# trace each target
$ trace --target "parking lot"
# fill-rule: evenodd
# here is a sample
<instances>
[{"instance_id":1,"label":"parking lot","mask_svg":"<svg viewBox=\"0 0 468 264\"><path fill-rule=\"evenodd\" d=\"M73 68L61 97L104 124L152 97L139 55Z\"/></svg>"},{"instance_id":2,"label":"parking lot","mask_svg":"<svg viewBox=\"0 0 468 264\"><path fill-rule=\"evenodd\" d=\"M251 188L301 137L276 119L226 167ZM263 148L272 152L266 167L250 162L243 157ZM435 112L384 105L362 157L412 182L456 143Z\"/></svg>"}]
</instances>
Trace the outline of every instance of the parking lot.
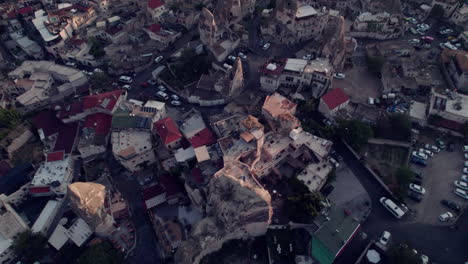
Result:
<instances>
[{"instance_id":1,"label":"parking lot","mask_svg":"<svg viewBox=\"0 0 468 264\"><path fill-rule=\"evenodd\" d=\"M378 78L368 71L367 66L356 66L352 68L345 71L346 77L343 79L333 79L333 88L339 88L343 89L348 96L350 96L352 102L361 103L367 103L368 98L371 97L375 98L380 97L382 90L381 82Z\"/></svg>"},{"instance_id":2,"label":"parking lot","mask_svg":"<svg viewBox=\"0 0 468 264\"><path fill-rule=\"evenodd\" d=\"M411 166L414 170L423 172L423 181L422 186L426 189L426 193L420 203L408 200L408 204L411 209L415 211L415 221L420 223L436 225L449 225L451 222L443 223L439 221L438 216L446 212L451 212L456 216L457 214L452 210L441 204L441 200L445 199L454 201L463 207L465 206L467 201L453 193L455 187L453 182L461 178L464 160L461 144L455 144L454 151L449 153L447 150L443 150L428 159L428 164L425 168L412 164Z\"/></svg>"}]
</instances>

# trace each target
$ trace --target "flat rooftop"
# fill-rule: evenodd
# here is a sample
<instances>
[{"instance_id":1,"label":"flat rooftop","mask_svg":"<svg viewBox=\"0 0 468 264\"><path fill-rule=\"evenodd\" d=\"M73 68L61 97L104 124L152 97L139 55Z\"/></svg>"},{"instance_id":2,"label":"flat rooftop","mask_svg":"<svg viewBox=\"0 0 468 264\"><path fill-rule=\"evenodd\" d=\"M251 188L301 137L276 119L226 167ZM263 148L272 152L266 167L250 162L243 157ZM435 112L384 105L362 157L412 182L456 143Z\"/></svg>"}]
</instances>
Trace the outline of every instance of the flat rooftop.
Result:
<instances>
[{"instance_id":1,"label":"flat rooftop","mask_svg":"<svg viewBox=\"0 0 468 264\"><path fill-rule=\"evenodd\" d=\"M61 183L63 182L69 173L68 171L69 169L68 167L70 163L70 157L67 157L62 160L55 161L42 163L33 178L31 182L31 186L39 186L50 185L52 182L57 181Z\"/></svg>"},{"instance_id":2,"label":"flat rooftop","mask_svg":"<svg viewBox=\"0 0 468 264\"><path fill-rule=\"evenodd\" d=\"M147 131L124 131L120 132L112 132L112 146L113 152L120 156L125 157L134 155L145 152L153 148L152 147L151 132Z\"/></svg>"},{"instance_id":3,"label":"flat rooftop","mask_svg":"<svg viewBox=\"0 0 468 264\"><path fill-rule=\"evenodd\" d=\"M284 70L295 72L302 72L306 66L308 62L307 60L302 59L298 59L288 58L285 65Z\"/></svg>"},{"instance_id":4,"label":"flat rooftop","mask_svg":"<svg viewBox=\"0 0 468 264\"><path fill-rule=\"evenodd\" d=\"M296 14L296 18L306 18L304 17L312 16L318 14L318 12L310 5L301 5L297 10Z\"/></svg>"}]
</instances>

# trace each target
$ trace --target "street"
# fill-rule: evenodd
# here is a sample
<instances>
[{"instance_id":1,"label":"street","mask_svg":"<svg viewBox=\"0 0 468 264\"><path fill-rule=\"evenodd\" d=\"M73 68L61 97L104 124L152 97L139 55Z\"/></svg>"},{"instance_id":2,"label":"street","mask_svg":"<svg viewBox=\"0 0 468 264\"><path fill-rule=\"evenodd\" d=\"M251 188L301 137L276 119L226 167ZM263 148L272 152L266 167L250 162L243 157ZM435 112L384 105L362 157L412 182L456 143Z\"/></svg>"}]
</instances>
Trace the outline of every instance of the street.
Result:
<instances>
[{"instance_id":1,"label":"street","mask_svg":"<svg viewBox=\"0 0 468 264\"><path fill-rule=\"evenodd\" d=\"M450 229L444 226L435 226L427 224L413 223L411 214L402 220L397 220L385 209L381 205L379 201L380 197L384 196L388 196L385 191L362 165L343 144L336 143L335 147L338 154L343 158L343 162L353 171L369 194L372 201L373 207L371 214L363 224L361 231L367 234L369 239L375 238L381 234L385 230L390 232L393 238L393 242L405 242L416 249L419 253L427 255L432 262L447 264L458 264L462 263L468 259L468 253L465 246L468 241L468 237L465 233ZM368 242L368 240L362 240L358 235L344 251L342 255L335 260L334 264L345 264L354 263ZM463 213L458 222L458 230L468 230L468 213Z\"/></svg>"}]
</instances>

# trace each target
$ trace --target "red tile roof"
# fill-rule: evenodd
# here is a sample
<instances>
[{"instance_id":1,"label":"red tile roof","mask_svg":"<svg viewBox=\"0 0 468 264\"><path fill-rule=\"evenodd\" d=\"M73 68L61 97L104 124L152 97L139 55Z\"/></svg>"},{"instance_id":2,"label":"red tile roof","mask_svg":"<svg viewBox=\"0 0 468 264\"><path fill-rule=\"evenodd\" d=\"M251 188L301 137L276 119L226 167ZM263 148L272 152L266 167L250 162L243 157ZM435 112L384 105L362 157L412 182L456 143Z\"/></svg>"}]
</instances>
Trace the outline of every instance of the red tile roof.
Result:
<instances>
[{"instance_id":1,"label":"red tile roof","mask_svg":"<svg viewBox=\"0 0 468 264\"><path fill-rule=\"evenodd\" d=\"M18 9L18 12L23 15L28 14L32 14L33 12L33 10L31 6L27 6L29 7L26 7Z\"/></svg>"},{"instance_id":2,"label":"red tile roof","mask_svg":"<svg viewBox=\"0 0 468 264\"><path fill-rule=\"evenodd\" d=\"M53 151L63 151L67 154L71 153L73 149L78 130L78 124L76 121L75 123L65 124L61 125L58 129L58 134L56 142Z\"/></svg>"},{"instance_id":3,"label":"red tile roof","mask_svg":"<svg viewBox=\"0 0 468 264\"><path fill-rule=\"evenodd\" d=\"M91 115L87 116L84 123L84 127L89 128L94 128L95 134L100 135L106 135L109 133L111 126L112 120L112 116L110 115L105 114L101 113Z\"/></svg>"},{"instance_id":4,"label":"red tile roof","mask_svg":"<svg viewBox=\"0 0 468 264\"><path fill-rule=\"evenodd\" d=\"M154 126L163 143L166 145L180 139L182 136L180 132L175 124L172 119L168 117L160 120L154 123Z\"/></svg>"},{"instance_id":5,"label":"red tile roof","mask_svg":"<svg viewBox=\"0 0 468 264\"><path fill-rule=\"evenodd\" d=\"M100 108L111 110L114 108L118 100L123 93L123 90L117 90L109 92L108 92L95 95L86 96L83 101L83 109ZM104 101L108 101L107 105L103 105Z\"/></svg>"},{"instance_id":6,"label":"red tile roof","mask_svg":"<svg viewBox=\"0 0 468 264\"><path fill-rule=\"evenodd\" d=\"M52 152L47 154L46 161L48 162L59 161L64 159L64 151L59 151L55 152Z\"/></svg>"},{"instance_id":7,"label":"red tile roof","mask_svg":"<svg viewBox=\"0 0 468 264\"><path fill-rule=\"evenodd\" d=\"M105 32L112 36L114 36L118 33L122 31L122 28L117 27L114 27L104 30L107 31Z\"/></svg>"},{"instance_id":8,"label":"red tile roof","mask_svg":"<svg viewBox=\"0 0 468 264\"><path fill-rule=\"evenodd\" d=\"M7 15L7 16L9 19L13 19L17 18L17 11L15 10L10 11Z\"/></svg>"},{"instance_id":9,"label":"red tile roof","mask_svg":"<svg viewBox=\"0 0 468 264\"><path fill-rule=\"evenodd\" d=\"M71 104L64 105L60 106L61 108L60 113L59 111L58 117L61 119L68 118L68 117L76 115L83 112L83 103L82 101L78 101Z\"/></svg>"},{"instance_id":10,"label":"red tile roof","mask_svg":"<svg viewBox=\"0 0 468 264\"><path fill-rule=\"evenodd\" d=\"M45 137L48 137L58 132L58 127L62 125L63 124L56 116L54 111L50 110L46 110L41 112L40 112L34 116L32 120L34 125L37 130L42 129L43 132Z\"/></svg>"},{"instance_id":11,"label":"red tile roof","mask_svg":"<svg viewBox=\"0 0 468 264\"><path fill-rule=\"evenodd\" d=\"M29 188L29 193L35 194L42 193L49 193L50 191L50 187L33 187Z\"/></svg>"},{"instance_id":12,"label":"red tile roof","mask_svg":"<svg viewBox=\"0 0 468 264\"><path fill-rule=\"evenodd\" d=\"M330 110L332 110L341 105L349 100L349 98L340 88L336 88L324 95L321 99L323 100Z\"/></svg>"},{"instance_id":13,"label":"red tile roof","mask_svg":"<svg viewBox=\"0 0 468 264\"><path fill-rule=\"evenodd\" d=\"M197 133L192 137L188 139L193 148L197 148L203 146L208 146L213 144L216 143L216 139L208 128L204 128L204 129Z\"/></svg>"},{"instance_id":14,"label":"red tile roof","mask_svg":"<svg viewBox=\"0 0 468 264\"><path fill-rule=\"evenodd\" d=\"M164 2L161 0L149 0L148 3L148 7L152 9L155 9L159 7L164 5Z\"/></svg>"},{"instance_id":15,"label":"red tile roof","mask_svg":"<svg viewBox=\"0 0 468 264\"><path fill-rule=\"evenodd\" d=\"M267 75L280 75L283 71L286 64L287 59L282 59L280 60L270 61L266 63L260 68L260 72ZM271 70L266 67L270 64L273 64L277 67L273 70Z\"/></svg>"},{"instance_id":16,"label":"red tile roof","mask_svg":"<svg viewBox=\"0 0 468 264\"><path fill-rule=\"evenodd\" d=\"M161 28L161 25L159 24L153 24L149 26L148 25L147 29L154 33L156 33L160 32Z\"/></svg>"},{"instance_id":17,"label":"red tile roof","mask_svg":"<svg viewBox=\"0 0 468 264\"><path fill-rule=\"evenodd\" d=\"M164 193L165 193L165 191L163 187L161 185L157 184L152 186L151 186L142 190L142 194L144 202L145 201L151 199Z\"/></svg>"}]
</instances>

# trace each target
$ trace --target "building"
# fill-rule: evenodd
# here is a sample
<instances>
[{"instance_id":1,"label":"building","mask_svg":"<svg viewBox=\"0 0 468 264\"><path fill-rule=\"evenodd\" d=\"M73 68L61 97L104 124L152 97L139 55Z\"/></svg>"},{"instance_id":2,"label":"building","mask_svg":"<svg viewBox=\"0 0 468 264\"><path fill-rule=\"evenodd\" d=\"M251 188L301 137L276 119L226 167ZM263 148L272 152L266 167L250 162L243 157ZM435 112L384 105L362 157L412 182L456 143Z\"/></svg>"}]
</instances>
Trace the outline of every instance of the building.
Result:
<instances>
[{"instance_id":1,"label":"building","mask_svg":"<svg viewBox=\"0 0 468 264\"><path fill-rule=\"evenodd\" d=\"M147 4L147 10L151 17L154 21L157 21L161 20L162 15L167 11L164 2L161 0L149 0Z\"/></svg>"},{"instance_id":2,"label":"building","mask_svg":"<svg viewBox=\"0 0 468 264\"><path fill-rule=\"evenodd\" d=\"M298 91L309 92L316 98L320 97L331 85L333 77L333 67L327 59L318 59L309 61L301 59L289 59L271 61L263 65L260 70L261 74L260 81L261 89L268 92L273 92L282 87L294 88Z\"/></svg>"},{"instance_id":3,"label":"building","mask_svg":"<svg viewBox=\"0 0 468 264\"><path fill-rule=\"evenodd\" d=\"M180 145L182 139L182 135L173 120L169 117L162 119L154 123L154 128L160 139L162 144L169 150L173 150L178 148Z\"/></svg>"},{"instance_id":4,"label":"building","mask_svg":"<svg viewBox=\"0 0 468 264\"><path fill-rule=\"evenodd\" d=\"M124 130L117 132L112 132L112 137L111 139L113 155L120 164L128 170L133 173L141 170L156 162L156 158L152 144L151 131Z\"/></svg>"},{"instance_id":5,"label":"building","mask_svg":"<svg viewBox=\"0 0 468 264\"><path fill-rule=\"evenodd\" d=\"M454 51L450 50L444 50L441 55L441 62L442 70L446 78L446 80L450 88L458 90L468 92L468 51L458 50Z\"/></svg>"},{"instance_id":6,"label":"building","mask_svg":"<svg viewBox=\"0 0 468 264\"><path fill-rule=\"evenodd\" d=\"M240 39L229 27L229 23L228 17L223 16L221 12L216 14L216 9L213 13L204 7L202 11L199 18L198 28L200 36L200 39L205 46L207 47L217 60L218 62L222 62L240 43Z\"/></svg>"},{"instance_id":7,"label":"building","mask_svg":"<svg viewBox=\"0 0 468 264\"><path fill-rule=\"evenodd\" d=\"M72 241L73 241L76 246L80 247L90 238L93 233L90 226L81 218L78 218L68 229L65 233L68 238Z\"/></svg>"},{"instance_id":8,"label":"building","mask_svg":"<svg viewBox=\"0 0 468 264\"><path fill-rule=\"evenodd\" d=\"M273 93L275 94L267 96L263 105L262 109L262 113L272 129L275 131L286 131L286 133L300 126L300 122L294 115L297 109L297 105L278 93Z\"/></svg>"},{"instance_id":9,"label":"building","mask_svg":"<svg viewBox=\"0 0 468 264\"><path fill-rule=\"evenodd\" d=\"M57 50L57 56L61 58L64 61L68 61L77 63L85 66L96 67L102 64L102 61L94 57L90 52L92 46L88 44L85 40L74 37L65 41L64 46Z\"/></svg>"},{"instance_id":10,"label":"building","mask_svg":"<svg viewBox=\"0 0 468 264\"><path fill-rule=\"evenodd\" d=\"M461 27L465 26L468 22L468 5L462 5L464 6L459 6L453 13L450 18L450 22L458 26L462 26Z\"/></svg>"},{"instance_id":11,"label":"building","mask_svg":"<svg viewBox=\"0 0 468 264\"><path fill-rule=\"evenodd\" d=\"M162 48L165 48L174 43L181 35L181 33L169 29L165 29L159 24L151 24L143 29L148 35L151 39L156 41L160 43Z\"/></svg>"},{"instance_id":12,"label":"building","mask_svg":"<svg viewBox=\"0 0 468 264\"><path fill-rule=\"evenodd\" d=\"M107 146L109 141L110 131L112 120L112 116L106 114L100 113L96 113L98 114L93 114L86 117L81 130L82 131L81 135L79 139L77 148L81 156L84 161L88 161L92 160L97 156L106 152Z\"/></svg>"},{"instance_id":13,"label":"building","mask_svg":"<svg viewBox=\"0 0 468 264\"><path fill-rule=\"evenodd\" d=\"M351 27L351 30L348 35L349 36L357 38L370 38L382 40L387 39L393 39L402 36L404 32L403 28L403 24L401 18L399 14L392 14L385 12L379 13L363 12L355 19Z\"/></svg>"},{"instance_id":14,"label":"building","mask_svg":"<svg viewBox=\"0 0 468 264\"><path fill-rule=\"evenodd\" d=\"M320 98L320 100L318 110L321 113L325 116L329 118L335 115L339 110L344 108L349 104L350 100L348 96L344 93L342 89L338 88L335 88Z\"/></svg>"},{"instance_id":15,"label":"building","mask_svg":"<svg viewBox=\"0 0 468 264\"><path fill-rule=\"evenodd\" d=\"M72 181L74 173L73 170L74 166L72 157L67 155L62 151L60 152L56 152L48 153L47 156L46 161L40 165L31 182L29 188L30 195L35 196L43 196L56 195L62 198L67 192L67 187Z\"/></svg>"},{"instance_id":16,"label":"building","mask_svg":"<svg viewBox=\"0 0 468 264\"><path fill-rule=\"evenodd\" d=\"M430 98L430 103L428 113L428 123L434 125L448 129L457 132L462 132L463 125L468 121L468 112L467 108L468 104L468 96L454 92L452 92L447 95L442 94L433 92ZM435 118L431 118L431 116L436 116Z\"/></svg>"},{"instance_id":17,"label":"building","mask_svg":"<svg viewBox=\"0 0 468 264\"><path fill-rule=\"evenodd\" d=\"M127 101L123 101L115 111L112 117L112 130L115 131L131 130L148 131L152 131L153 127L152 124L160 119L166 115L165 103L154 101L149 101L145 104L142 102L134 100L129 100Z\"/></svg>"},{"instance_id":18,"label":"building","mask_svg":"<svg viewBox=\"0 0 468 264\"><path fill-rule=\"evenodd\" d=\"M113 225L114 221L113 217L106 211L106 203L107 195L105 186L96 183L86 182L76 182L69 185L68 190L69 188L70 206L74 213L84 220L91 230L96 232L97 235L106 237L110 235L115 228Z\"/></svg>"},{"instance_id":19,"label":"building","mask_svg":"<svg viewBox=\"0 0 468 264\"><path fill-rule=\"evenodd\" d=\"M57 215L58 212L63 203L63 200L59 201L55 200L49 200L36 221L35 222L30 230L34 233L40 233L45 236L47 236L51 227L51 225Z\"/></svg>"},{"instance_id":20,"label":"building","mask_svg":"<svg viewBox=\"0 0 468 264\"><path fill-rule=\"evenodd\" d=\"M432 0L431 7L432 7L431 11L435 6L439 6L442 8L443 12L443 16L444 18L448 18L452 16L452 15L455 11L460 5L461 2L456 0Z\"/></svg>"},{"instance_id":21,"label":"building","mask_svg":"<svg viewBox=\"0 0 468 264\"><path fill-rule=\"evenodd\" d=\"M206 126L201 115L193 109L184 115L184 119L180 127L180 131L184 136L190 143L193 148L197 148L203 146L209 146L217 142L211 131Z\"/></svg>"},{"instance_id":22,"label":"building","mask_svg":"<svg viewBox=\"0 0 468 264\"><path fill-rule=\"evenodd\" d=\"M8 197L1 193L0 198L0 263L9 263L16 258L12 249L11 249L14 239L18 234L23 232L29 230L29 228L27 224L22 218L8 202Z\"/></svg>"},{"instance_id":23,"label":"building","mask_svg":"<svg viewBox=\"0 0 468 264\"><path fill-rule=\"evenodd\" d=\"M61 102L66 98L74 94L80 88L87 84L88 79L80 70L73 68L60 65L50 61L25 61L17 68L8 74L10 78L14 80L17 92L12 94L20 106L18 110L22 112L27 112L37 110L45 107L51 104Z\"/></svg>"},{"instance_id":24,"label":"building","mask_svg":"<svg viewBox=\"0 0 468 264\"><path fill-rule=\"evenodd\" d=\"M145 206L147 210L166 202L166 193L164 188L159 184L155 184L142 190L142 194Z\"/></svg>"},{"instance_id":25,"label":"building","mask_svg":"<svg viewBox=\"0 0 468 264\"><path fill-rule=\"evenodd\" d=\"M9 34L11 39L16 42L16 47L18 47L28 56L33 58L37 60L43 59L44 55L44 53L41 47L34 41L30 39L22 33L21 34L17 32L13 32Z\"/></svg>"}]
</instances>

